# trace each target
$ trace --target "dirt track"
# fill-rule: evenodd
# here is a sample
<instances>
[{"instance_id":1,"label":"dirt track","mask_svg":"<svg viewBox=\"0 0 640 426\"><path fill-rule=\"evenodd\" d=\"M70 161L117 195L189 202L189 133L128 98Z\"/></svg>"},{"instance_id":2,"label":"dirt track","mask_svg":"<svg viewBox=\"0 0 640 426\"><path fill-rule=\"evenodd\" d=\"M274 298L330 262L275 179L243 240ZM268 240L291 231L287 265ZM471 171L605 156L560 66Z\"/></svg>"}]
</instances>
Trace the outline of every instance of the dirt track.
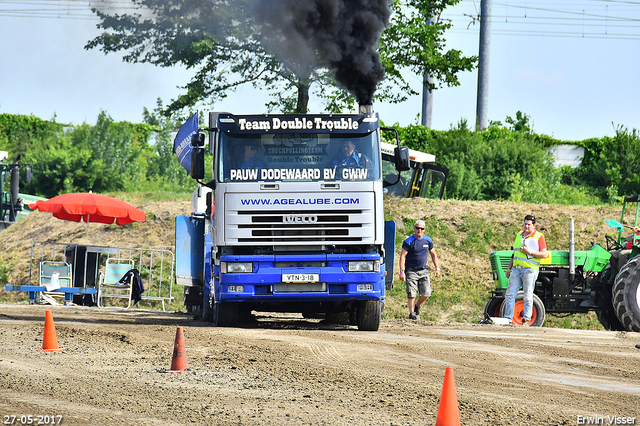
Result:
<instances>
[{"instance_id":1,"label":"dirt track","mask_svg":"<svg viewBox=\"0 0 640 426\"><path fill-rule=\"evenodd\" d=\"M238 328L216 328L183 314L140 311L106 310L94 308L0 305L0 412L3 422L11 415L20 415L61 416L65 425L159 424L290 425L435 425L446 365L453 367L462 425L586 425L589 418L609 424L609 417L633 418L640 425L640 348L640 334L481 325L417 323L402 320L384 321L378 333L360 332L353 327L325 325L294 318L259 317L257 323ZM178 374L164 373L170 367L177 326L183 326L189 370ZM52 310L59 344L67 349L63 353L41 353L46 308Z\"/></svg>"}]
</instances>

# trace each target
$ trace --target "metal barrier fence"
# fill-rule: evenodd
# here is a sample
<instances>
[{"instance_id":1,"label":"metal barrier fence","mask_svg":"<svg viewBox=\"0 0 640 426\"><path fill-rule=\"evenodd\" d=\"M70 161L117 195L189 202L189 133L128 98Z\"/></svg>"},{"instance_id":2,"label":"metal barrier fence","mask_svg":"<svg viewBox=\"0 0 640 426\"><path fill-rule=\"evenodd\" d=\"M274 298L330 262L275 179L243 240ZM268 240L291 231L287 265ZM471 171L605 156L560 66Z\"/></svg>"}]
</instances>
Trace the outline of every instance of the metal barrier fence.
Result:
<instances>
[{"instance_id":1,"label":"metal barrier fence","mask_svg":"<svg viewBox=\"0 0 640 426\"><path fill-rule=\"evenodd\" d=\"M88 246L55 242L34 242L31 247L31 253L29 277L29 286L39 286L39 264L44 261L63 261L69 263L72 268L73 288L98 288L99 274L105 267L107 258L129 259L134 262L134 266L140 273L145 289L142 295L142 301L158 301L162 303L162 309L166 310L165 302L169 307L173 299L172 290L175 273L175 257L172 251L155 249L96 246ZM95 291L88 294L74 296L74 302L78 304L95 304Z\"/></svg>"}]
</instances>

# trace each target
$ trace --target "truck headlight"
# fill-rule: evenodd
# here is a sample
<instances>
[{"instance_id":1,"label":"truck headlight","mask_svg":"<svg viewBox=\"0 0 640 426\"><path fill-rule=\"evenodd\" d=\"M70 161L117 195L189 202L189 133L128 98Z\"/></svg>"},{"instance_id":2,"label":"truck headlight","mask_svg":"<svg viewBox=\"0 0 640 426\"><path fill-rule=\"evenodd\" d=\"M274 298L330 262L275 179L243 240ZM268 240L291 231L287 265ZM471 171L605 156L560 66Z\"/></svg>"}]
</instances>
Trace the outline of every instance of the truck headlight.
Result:
<instances>
[{"instance_id":1,"label":"truck headlight","mask_svg":"<svg viewBox=\"0 0 640 426\"><path fill-rule=\"evenodd\" d=\"M380 261L348 261L348 272L380 272Z\"/></svg>"},{"instance_id":2,"label":"truck headlight","mask_svg":"<svg viewBox=\"0 0 640 426\"><path fill-rule=\"evenodd\" d=\"M253 273L253 262L241 262L235 263L221 262L220 266L221 270L221 273Z\"/></svg>"}]
</instances>

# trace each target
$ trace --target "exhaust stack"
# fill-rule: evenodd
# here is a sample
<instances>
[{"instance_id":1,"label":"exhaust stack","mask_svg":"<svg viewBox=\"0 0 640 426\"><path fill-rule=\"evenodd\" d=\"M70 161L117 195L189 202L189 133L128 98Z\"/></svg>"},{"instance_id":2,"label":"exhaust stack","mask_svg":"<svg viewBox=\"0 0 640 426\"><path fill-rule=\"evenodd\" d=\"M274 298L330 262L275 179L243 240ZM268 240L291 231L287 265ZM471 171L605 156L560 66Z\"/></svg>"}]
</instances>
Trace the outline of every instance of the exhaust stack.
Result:
<instances>
[{"instance_id":1,"label":"exhaust stack","mask_svg":"<svg viewBox=\"0 0 640 426\"><path fill-rule=\"evenodd\" d=\"M575 236L574 227L574 219L570 219L569 222L569 279L572 284L575 277L575 251L574 234Z\"/></svg>"},{"instance_id":2,"label":"exhaust stack","mask_svg":"<svg viewBox=\"0 0 640 426\"><path fill-rule=\"evenodd\" d=\"M360 104L359 107L359 114L369 114L374 112L372 104Z\"/></svg>"}]
</instances>

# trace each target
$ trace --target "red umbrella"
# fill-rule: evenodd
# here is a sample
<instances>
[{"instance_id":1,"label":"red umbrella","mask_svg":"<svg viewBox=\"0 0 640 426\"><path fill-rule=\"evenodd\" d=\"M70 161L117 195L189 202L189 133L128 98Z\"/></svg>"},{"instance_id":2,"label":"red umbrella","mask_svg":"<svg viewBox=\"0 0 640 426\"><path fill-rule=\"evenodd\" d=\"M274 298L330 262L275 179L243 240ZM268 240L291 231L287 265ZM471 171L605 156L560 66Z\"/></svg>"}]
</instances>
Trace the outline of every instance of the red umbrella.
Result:
<instances>
[{"instance_id":1,"label":"red umbrella","mask_svg":"<svg viewBox=\"0 0 640 426\"><path fill-rule=\"evenodd\" d=\"M82 220L87 223L87 244L88 242L88 223L92 222L108 224L116 223L119 225L129 224L135 222L145 222L146 218L144 212L120 200L102 195L90 193L71 193L58 196L45 201L40 200L28 206L32 209L52 213L54 217L64 220L79 222Z\"/></svg>"}]
</instances>

